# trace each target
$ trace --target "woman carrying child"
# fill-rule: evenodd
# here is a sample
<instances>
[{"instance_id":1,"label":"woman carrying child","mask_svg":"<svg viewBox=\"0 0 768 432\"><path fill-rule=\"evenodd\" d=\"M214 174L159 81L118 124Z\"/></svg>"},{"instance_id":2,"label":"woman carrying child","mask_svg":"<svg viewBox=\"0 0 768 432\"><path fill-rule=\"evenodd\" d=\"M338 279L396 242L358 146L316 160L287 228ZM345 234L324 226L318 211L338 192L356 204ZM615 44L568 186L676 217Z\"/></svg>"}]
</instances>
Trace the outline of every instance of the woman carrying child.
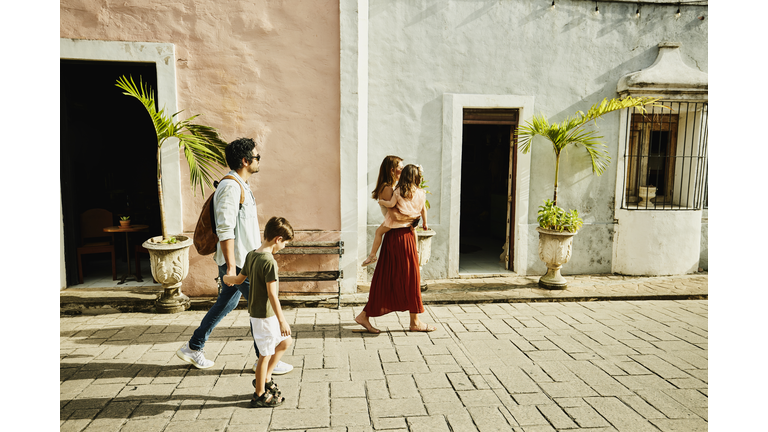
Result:
<instances>
[{"instance_id":1,"label":"woman carrying child","mask_svg":"<svg viewBox=\"0 0 768 432\"><path fill-rule=\"evenodd\" d=\"M385 216L385 222L376 231L373 245L371 253L361 265L364 267L377 261L376 254L381 244L383 234L390 230L385 224L389 209L394 205L385 205L385 202L389 202L394 196L394 188L399 180L403 169L403 159L397 156L390 155L383 160L380 168L376 187L372 193L372 198L378 200L383 216Z\"/></svg>"},{"instance_id":2,"label":"woman carrying child","mask_svg":"<svg viewBox=\"0 0 768 432\"><path fill-rule=\"evenodd\" d=\"M384 225L386 230L382 243L377 265L371 283L368 301L362 312L354 320L372 333L381 332L370 324L369 318L381 316L396 311L410 311L410 331L420 331L425 332L434 331L435 327L421 322L418 315L425 311L421 300L419 267L415 233L413 228L421 216L423 229L428 230L426 216L426 192L418 187L421 182L422 176L420 168L415 165L408 165L403 169L391 200L386 204L380 199L382 205L394 205L387 213Z\"/></svg>"}]
</instances>

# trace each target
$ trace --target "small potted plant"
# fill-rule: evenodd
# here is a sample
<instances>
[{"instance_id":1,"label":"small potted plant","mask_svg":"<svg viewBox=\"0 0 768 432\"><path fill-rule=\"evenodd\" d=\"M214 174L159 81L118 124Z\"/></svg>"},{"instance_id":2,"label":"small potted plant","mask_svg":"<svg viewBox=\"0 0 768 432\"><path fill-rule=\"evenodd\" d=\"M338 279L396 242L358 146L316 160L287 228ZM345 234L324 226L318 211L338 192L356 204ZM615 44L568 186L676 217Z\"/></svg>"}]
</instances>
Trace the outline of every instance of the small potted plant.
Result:
<instances>
[{"instance_id":1,"label":"small potted plant","mask_svg":"<svg viewBox=\"0 0 768 432\"><path fill-rule=\"evenodd\" d=\"M141 245L149 251L152 274L155 280L162 284L163 291L156 303L156 310L160 313L176 313L189 309L190 299L181 292L182 281L188 273L189 263L189 248L193 242L191 238L179 234L171 235L167 232L162 187L162 172L161 149L167 139L176 138L189 166L191 186L194 190L198 185L203 193L205 184L213 190L212 181L217 166L226 166L224 151L227 144L219 136L215 128L191 123L198 115L193 116L185 120L173 120L179 112L169 116L163 110L157 111L155 107L154 92L145 84L136 85L133 80L123 76L117 80L116 86L124 90L124 94L139 100L147 111L156 133L157 188L160 208L162 236L152 237Z\"/></svg>"},{"instance_id":2,"label":"small potted plant","mask_svg":"<svg viewBox=\"0 0 768 432\"><path fill-rule=\"evenodd\" d=\"M570 259L572 240L583 223L576 210L566 211L557 206L559 169L562 151L570 145L583 147L590 157L593 174L601 175L610 162L610 157L596 130L585 130L586 125L613 111L629 108L636 108L642 113L646 112L645 105L665 107L657 104L659 98L637 98L629 96L623 99L616 98L593 105L585 114L579 110L574 117L568 117L560 123L549 123L544 115L535 116L519 128L517 135L521 151L526 154L530 151L533 139L537 135L546 139L552 146L555 157L555 171L553 200L545 200L544 206L540 206L537 218L539 225L539 256L546 263L548 271L539 281L540 286L550 289L563 289L567 287L566 281L560 274L560 267Z\"/></svg>"},{"instance_id":3,"label":"small potted plant","mask_svg":"<svg viewBox=\"0 0 768 432\"><path fill-rule=\"evenodd\" d=\"M131 222L130 220L130 216L123 216L121 217L120 218L120 227L121 227L125 228L130 226Z\"/></svg>"}]
</instances>

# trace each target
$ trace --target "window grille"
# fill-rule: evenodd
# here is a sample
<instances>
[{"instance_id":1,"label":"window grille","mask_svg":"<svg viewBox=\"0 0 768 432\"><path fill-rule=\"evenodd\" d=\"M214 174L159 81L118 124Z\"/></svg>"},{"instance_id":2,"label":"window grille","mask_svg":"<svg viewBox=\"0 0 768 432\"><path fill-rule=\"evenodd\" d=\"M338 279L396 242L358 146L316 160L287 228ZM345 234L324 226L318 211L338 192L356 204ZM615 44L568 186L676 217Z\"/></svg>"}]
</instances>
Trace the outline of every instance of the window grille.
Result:
<instances>
[{"instance_id":1,"label":"window grille","mask_svg":"<svg viewBox=\"0 0 768 432\"><path fill-rule=\"evenodd\" d=\"M707 152L707 125L708 119L706 102L682 102L660 101L667 108L653 107L644 114L634 108L628 109L625 126L626 137L623 154L625 173L623 180L622 208L630 210L699 210L706 206L708 173Z\"/></svg>"}]
</instances>

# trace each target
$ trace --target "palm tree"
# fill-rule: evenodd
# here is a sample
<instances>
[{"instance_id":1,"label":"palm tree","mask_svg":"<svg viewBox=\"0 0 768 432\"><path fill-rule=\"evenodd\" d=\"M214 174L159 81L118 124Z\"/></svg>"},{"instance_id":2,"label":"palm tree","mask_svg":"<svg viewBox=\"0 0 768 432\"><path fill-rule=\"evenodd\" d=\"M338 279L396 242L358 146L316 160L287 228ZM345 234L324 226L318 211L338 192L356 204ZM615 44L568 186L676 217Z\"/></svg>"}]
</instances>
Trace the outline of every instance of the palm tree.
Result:
<instances>
[{"instance_id":1,"label":"palm tree","mask_svg":"<svg viewBox=\"0 0 768 432\"><path fill-rule=\"evenodd\" d=\"M157 182L163 240L165 243L171 238L167 232L162 190L161 149L164 142L171 138L177 138L179 142L179 148L183 150L190 172L190 181L193 191L198 185L204 194L204 184L213 189L212 181L217 165L226 166L226 162L224 150L227 144L219 136L215 128L191 123L198 115L193 116L185 120L173 121L173 119L180 111L168 117L163 110L157 111L155 107L154 92L145 84L140 81L138 88L133 80L123 76L117 80L116 86L124 90L123 94L134 97L144 105L153 123L157 139Z\"/></svg>"},{"instance_id":2,"label":"palm tree","mask_svg":"<svg viewBox=\"0 0 768 432\"><path fill-rule=\"evenodd\" d=\"M597 130L585 130L584 127L590 122L594 121L610 112L627 108L635 108L642 113L646 112L645 106L648 105L669 108L656 103L660 98L637 98L629 96L623 99L614 98L609 101L605 99L600 103L593 105L586 114L580 111L573 117L568 117L560 123L549 123L544 115L535 116L518 130L517 134L522 153L529 153L533 137L537 135L544 137L552 144L555 155L555 172L553 205L557 206L558 181L561 152L572 144L577 147L582 145L588 153L591 160L593 174L601 175L610 162L610 158L605 145L600 141L603 137L597 135Z\"/></svg>"}]
</instances>

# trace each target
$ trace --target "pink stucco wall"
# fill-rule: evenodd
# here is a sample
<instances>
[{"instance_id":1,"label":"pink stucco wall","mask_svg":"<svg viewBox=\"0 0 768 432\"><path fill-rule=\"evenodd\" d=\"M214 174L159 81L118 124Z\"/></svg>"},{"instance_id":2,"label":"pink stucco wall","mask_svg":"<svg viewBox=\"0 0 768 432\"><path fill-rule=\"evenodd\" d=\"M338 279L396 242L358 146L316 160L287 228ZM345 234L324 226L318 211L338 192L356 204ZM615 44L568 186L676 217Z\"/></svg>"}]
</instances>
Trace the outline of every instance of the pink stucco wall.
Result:
<instances>
[{"instance_id":1,"label":"pink stucco wall","mask_svg":"<svg viewBox=\"0 0 768 432\"><path fill-rule=\"evenodd\" d=\"M61 0L60 5L61 38L173 43L176 50L178 108L188 115L202 113L200 123L216 127L226 142L242 136L255 138L261 143L261 171L249 181L257 200L261 226L273 215L285 216L297 230L314 230L336 232L340 229L340 180L339 157L340 69L339 0L288 1L280 2L261 0L242 1L184 0L163 3L151 0L132 0L128 2L108 2L101 0ZM190 259L190 274L184 283L184 291L190 295L213 294L212 280L217 273L210 257L199 257L192 247ZM195 197L189 187L186 163L180 156L184 231L191 234L204 198L199 192ZM298 239L310 234L299 233Z\"/></svg>"}]
</instances>

